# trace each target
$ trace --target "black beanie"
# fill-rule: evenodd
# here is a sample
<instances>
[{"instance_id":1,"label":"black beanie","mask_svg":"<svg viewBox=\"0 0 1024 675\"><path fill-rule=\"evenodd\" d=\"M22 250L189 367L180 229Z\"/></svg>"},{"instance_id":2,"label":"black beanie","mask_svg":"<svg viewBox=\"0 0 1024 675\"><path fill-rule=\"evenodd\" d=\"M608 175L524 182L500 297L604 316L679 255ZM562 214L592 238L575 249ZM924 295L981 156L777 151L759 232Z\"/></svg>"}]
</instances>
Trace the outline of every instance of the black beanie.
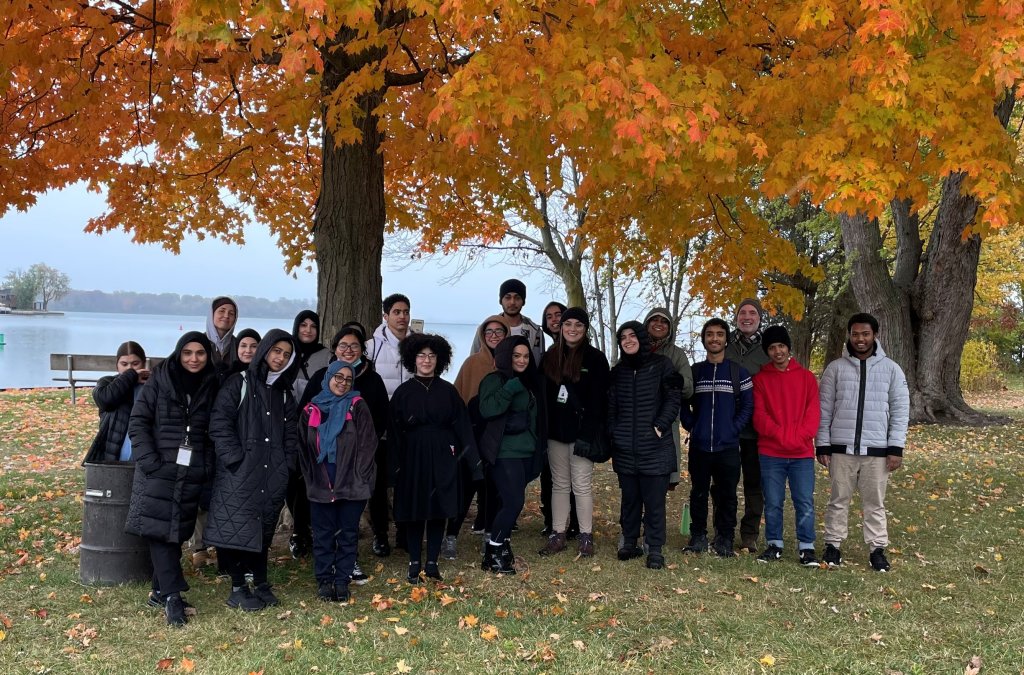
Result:
<instances>
[{"instance_id":1,"label":"black beanie","mask_svg":"<svg viewBox=\"0 0 1024 675\"><path fill-rule=\"evenodd\" d=\"M571 319L577 320L584 324L585 328L590 328L589 316L585 309L581 307L571 307L562 312L561 319L562 324Z\"/></svg>"},{"instance_id":2,"label":"black beanie","mask_svg":"<svg viewBox=\"0 0 1024 675\"><path fill-rule=\"evenodd\" d=\"M792 344L790 336L786 328L780 325L773 325L764 330L761 340L761 345L766 355L771 344L781 343L787 346L788 349L792 350Z\"/></svg>"},{"instance_id":3,"label":"black beanie","mask_svg":"<svg viewBox=\"0 0 1024 675\"><path fill-rule=\"evenodd\" d=\"M525 302L526 296L526 287L524 283L517 279L509 279L501 284L499 292L499 300L509 293L517 293Z\"/></svg>"}]
</instances>

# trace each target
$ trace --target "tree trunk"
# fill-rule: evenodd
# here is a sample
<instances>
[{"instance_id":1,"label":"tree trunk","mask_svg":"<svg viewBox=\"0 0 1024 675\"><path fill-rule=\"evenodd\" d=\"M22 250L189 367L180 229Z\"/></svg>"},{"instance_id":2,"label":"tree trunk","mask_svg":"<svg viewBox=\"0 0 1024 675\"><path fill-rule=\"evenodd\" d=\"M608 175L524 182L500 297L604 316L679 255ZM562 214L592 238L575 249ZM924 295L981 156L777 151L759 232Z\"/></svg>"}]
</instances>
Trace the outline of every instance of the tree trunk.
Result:
<instances>
[{"instance_id":1,"label":"tree trunk","mask_svg":"<svg viewBox=\"0 0 1024 675\"><path fill-rule=\"evenodd\" d=\"M858 311L858 305L851 284L847 283L836 298L832 306L827 328L828 332L824 341L824 366L842 356L847 340L847 323L850 316Z\"/></svg>"},{"instance_id":2,"label":"tree trunk","mask_svg":"<svg viewBox=\"0 0 1024 675\"><path fill-rule=\"evenodd\" d=\"M318 290L318 309L321 319L321 341L326 343L345 322L359 320L371 334L381 320L383 235L386 223L384 192L384 160L380 150L383 137L376 116L371 112L380 105L384 92L380 90L360 97L362 140L355 144L336 145L324 114L322 177L320 193L314 215L313 239L316 251ZM322 90L326 96L346 78L348 68L357 68L361 63L347 64L343 71L337 67L338 57L335 52L333 62L324 54L328 66L323 76Z\"/></svg>"}]
</instances>

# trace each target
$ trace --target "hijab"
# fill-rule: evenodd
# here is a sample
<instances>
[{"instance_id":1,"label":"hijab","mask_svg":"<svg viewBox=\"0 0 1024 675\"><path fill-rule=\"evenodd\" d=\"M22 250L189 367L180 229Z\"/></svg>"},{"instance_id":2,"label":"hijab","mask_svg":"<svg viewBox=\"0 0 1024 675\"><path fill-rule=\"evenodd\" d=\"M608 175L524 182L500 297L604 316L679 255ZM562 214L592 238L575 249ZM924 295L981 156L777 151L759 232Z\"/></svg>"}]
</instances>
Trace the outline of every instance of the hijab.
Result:
<instances>
[{"instance_id":1,"label":"hijab","mask_svg":"<svg viewBox=\"0 0 1024 675\"><path fill-rule=\"evenodd\" d=\"M176 391L182 397L191 397L195 395L206 378L214 373L212 346L210 340L203 333L196 331L191 331L184 334L178 341L174 350L167 360L168 373ZM205 366L197 373L192 373L185 369L181 363L181 353L186 345L193 342L202 345L207 353L207 360Z\"/></svg>"},{"instance_id":2,"label":"hijab","mask_svg":"<svg viewBox=\"0 0 1024 675\"><path fill-rule=\"evenodd\" d=\"M341 361L335 361L329 365L322 381L322 390L311 400L326 418L322 418L317 430L319 447L319 453L317 457L317 463L323 463L336 464L337 446L337 438L343 430L348 412L354 400L360 393L354 389L355 372L351 364ZM330 380L343 369L347 369L353 376L353 388L343 396L338 396L330 390Z\"/></svg>"},{"instance_id":3,"label":"hijab","mask_svg":"<svg viewBox=\"0 0 1024 675\"><path fill-rule=\"evenodd\" d=\"M325 348L321 343L321 322L318 314L311 310L303 310L296 315L293 325L292 336L294 340L296 351L303 365L307 364L312 355ZM317 333L316 339L310 343L305 343L301 341L298 331L301 324L307 319L311 319L315 325Z\"/></svg>"},{"instance_id":4,"label":"hijab","mask_svg":"<svg viewBox=\"0 0 1024 675\"><path fill-rule=\"evenodd\" d=\"M214 299L211 305L211 310L207 317L206 328L206 333L211 345L216 348L217 352L221 354L225 353L232 341L234 328L237 323L238 315L237 305L230 297L222 296ZM222 337L219 335L213 321L213 314L217 309L226 304L231 304L236 310L235 321ZM211 352L209 344L206 351Z\"/></svg>"}]
</instances>

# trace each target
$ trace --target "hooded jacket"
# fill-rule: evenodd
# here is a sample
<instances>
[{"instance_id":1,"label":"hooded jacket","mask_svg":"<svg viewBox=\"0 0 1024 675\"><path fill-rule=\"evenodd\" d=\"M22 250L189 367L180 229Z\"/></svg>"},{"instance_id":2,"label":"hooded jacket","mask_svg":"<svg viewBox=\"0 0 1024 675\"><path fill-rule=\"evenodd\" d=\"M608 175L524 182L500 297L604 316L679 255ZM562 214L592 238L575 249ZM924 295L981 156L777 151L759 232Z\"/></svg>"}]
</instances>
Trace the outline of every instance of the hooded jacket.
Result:
<instances>
[{"instance_id":1,"label":"hooded jacket","mask_svg":"<svg viewBox=\"0 0 1024 675\"><path fill-rule=\"evenodd\" d=\"M608 428L612 444L613 469L617 473L628 475L665 475L678 470L675 446L671 437L671 429L679 414L683 381L668 358L660 354L652 353L649 336L645 328L637 322L628 322L617 330L617 339L627 327L633 329L639 340L639 351L634 355L625 354L611 371L608 401Z\"/></svg>"},{"instance_id":2,"label":"hooded jacket","mask_svg":"<svg viewBox=\"0 0 1024 675\"><path fill-rule=\"evenodd\" d=\"M180 338L173 353L153 370L132 410L129 426L133 458L136 462L130 505L125 527L127 533L171 543L182 543L193 534L201 494L214 469L215 455L207 437L211 410L216 393L216 377L211 355L212 347L207 337L200 332L188 332ZM207 350L207 363L198 374L187 374L179 361L182 349L190 342L197 342ZM191 449L189 453L179 452L185 444ZM187 464L178 464L187 458Z\"/></svg>"},{"instance_id":3,"label":"hooded jacket","mask_svg":"<svg viewBox=\"0 0 1024 675\"><path fill-rule=\"evenodd\" d=\"M516 329L518 333L526 338L530 346L535 362L539 363L545 352L544 343L544 332L541 327L524 315L520 315L522 323ZM471 348L471 352L475 354L482 350L483 341L482 336L478 334L474 339ZM513 331L512 327L504 313L499 315L506 324L509 325L509 330Z\"/></svg>"},{"instance_id":4,"label":"hooded jacket","mask_svg":"<svg viewBox=\"0 0 1024 675\"><path fill-rule=\"evenodd\" d=\"M98 381L92 392L93 399L97 406L100 418L99 430L85 458L83 463L112 462L119 460L122 445L128 436L129 422L135 399L135 390L138 383L138 372L130 368L115 376L105 376Z\"/></svg>"},{"instance_id":5,"label":"hooded jacket","mask_svg":"<svg viewBox=\"0 0 1024 675\"><path fill-rule=\"evenodd\" d=\"M505 317L501 315L493 315L484 320L477 329L474 344L479 343L482 347L469 356L463 363L453 383L466 404L478 393L480 385L485 376L495 371L495 354L486 346L483 333L487 325L494 322L501 324L506 330L506 338L511 335L511 329Z\"/></svg>"},{"instance_id":6,"label":"hooded jacket","mask_svg":"<svg viewBox=\"0 0 1024 675\"><path fill-rule=\"evenodd\" d=\"M758 451L760 455L789 459L814 458L814 439L820 420L819 393L816 377L791 357L785 371L781 371L771 362L764 364L754 378L754 409L753 424L758 434Z\"/></svg>"},{"instance_id":7,"label":"hooded jacket","mask_svg":"<svg viewBox=\"0 0 1024 675\"><path fill-rule=\"evenodd\" d=\"M541 432L543 418L542 411L543 399L540 376L530 351L530 362L525 372L518 374L514 372L512 365L512 353L516 346L530 346L527 339L520 335L505 338L496 348L494 357L495 371L485 376L480 386L479 399L479 413L486 422L479 444L480 457L493 465L497 459L527 458L536 456L546 450L546 440ZM537 472L541 469L538 463Z\"/></svg>"},{"instance_id":8,"label":"hooded jacket","mask_svg":"<svg viewBox=\"0 0 1024 675\"><path fill-rule=\"evenodd\" d=\"M232 376L218 394L211 418L210 435L215 445L217 464L204 540L207 545L257 552L270 543L285 496L289 467L294 466L298 451L297 412L291 384L299 367L293 337L283 330L275 329L268 332L260 343L255 356L246 371ZM266 358L271 349L280 342L287 342L292 348L291 358L272 384L267 383L270 373Z\"/></svg>"},{"instance_id":9,"label":"hooded jacket","mask_svg":"<svg viewBox=\"0 0 1024 675\"><path fill-rule=\"evenodd\" d=\"M383 381L389 398L390 399L400 384L413 377L403 366L399 350L401 340L390 331L385 322L378 326L371 339L366 343L367 351L364 358L369 358L374 364L374 369ZM407 335L416 332L409 328Z\"/></svg>"},{"instance_id":10,"label":"hooded jacket","mask_svg":"<svg viewBox=\"0 0 1024 675\"><path fill-rule=\"evenodd\" d=\"M647 327L653 317L659 315L664 317L669 321L670 327L669 332L664 341L652 348L654 352L668 358L677 372L682 378L681 400L686 401L692 396L693 392L692 370L686 353L682 348L675 344L676 334L676 328L666 307L656 307L649 312L644 320L644 326ZM675 417L670 432L675 447L677 467L681 460L681 454L682 450L679 420ZM678 468L670 473L670 484L677 484L681 481Z\"/></svg>"},{"instance_id":11,"label":"hooded jacket","mask_svg":"<svg viewBox=\"0 0 1024 675\"><path fill-rule=\"evenodd\" d=\"M862 360L853 355L848 342L843 356L830 363L823 373L820 384L820 397L821 418L815 442L818 454L844 454L875 456L902 456L909 420L910 399L906 378L900 366L886 356L878 341L870 358Z\"/></svg>"}]
</instances>

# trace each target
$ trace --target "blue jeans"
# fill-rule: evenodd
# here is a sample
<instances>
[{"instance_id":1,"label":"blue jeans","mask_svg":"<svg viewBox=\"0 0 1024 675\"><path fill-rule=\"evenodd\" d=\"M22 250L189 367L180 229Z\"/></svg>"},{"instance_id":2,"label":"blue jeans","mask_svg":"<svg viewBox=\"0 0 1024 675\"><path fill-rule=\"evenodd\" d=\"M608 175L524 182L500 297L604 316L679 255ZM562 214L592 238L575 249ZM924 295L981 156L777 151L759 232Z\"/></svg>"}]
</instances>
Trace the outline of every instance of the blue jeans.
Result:
<instances>
[{"instance_id":1,"label":"blue jeans","mask_svg":"<svg viewBox=\"0 0 1024 675\"><path fill-rule=\"evenodd\" d=\"M813 549L815 540L814 505L815 460L811 458L789 459L762 455L760 457L762 491L764 496L765 536L767 544L783 548L783 511L786 484L788 479L791 497L795 508L798 549Z\"/></svg>"}]
</instances>

